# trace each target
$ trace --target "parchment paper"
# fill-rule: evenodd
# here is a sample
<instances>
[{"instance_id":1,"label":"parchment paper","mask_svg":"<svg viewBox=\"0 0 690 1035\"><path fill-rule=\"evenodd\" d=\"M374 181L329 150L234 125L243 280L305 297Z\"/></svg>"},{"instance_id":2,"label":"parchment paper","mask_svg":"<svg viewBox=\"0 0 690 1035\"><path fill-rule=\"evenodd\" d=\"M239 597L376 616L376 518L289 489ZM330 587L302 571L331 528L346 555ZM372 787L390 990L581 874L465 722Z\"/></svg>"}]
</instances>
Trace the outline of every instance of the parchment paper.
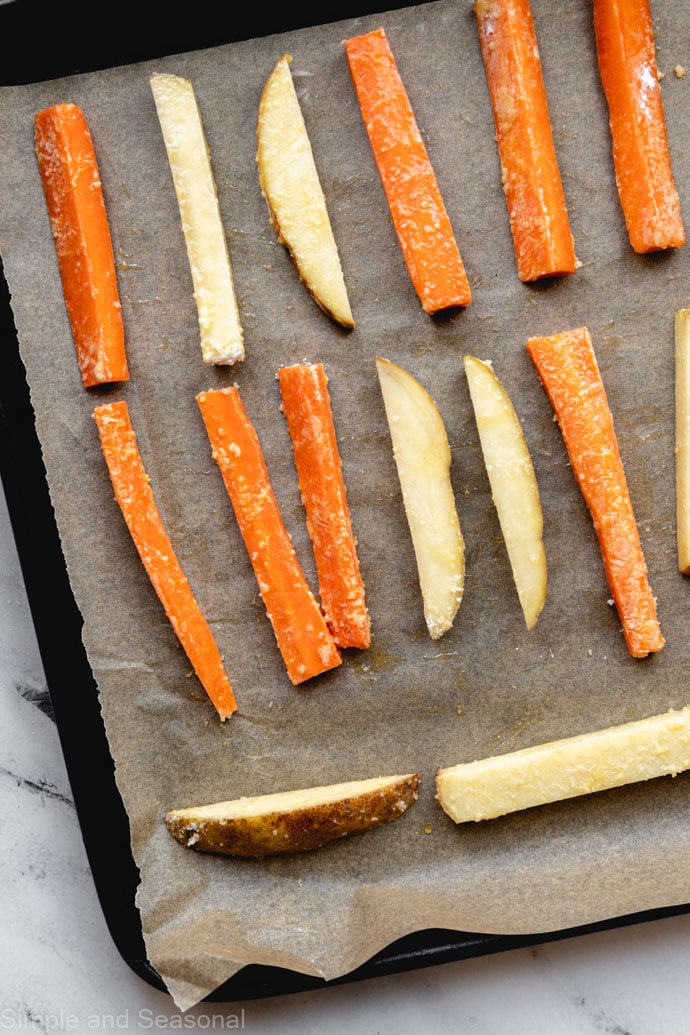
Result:
<instances>
[{"instance_id":1,"label":"parchment paper","mask_svg":"<svg viewBox=\"0 0 690 1035\"><path fill-rule=\"evenodd\" d=\"M607 113L598 78L589 3L579 0L535 0L534 9L556 143L581 268L572 277L532 287L517 280L486 84L470 2L442 0L417 7L56 81L3 89L0 98L0 246L66 562L79 608L141 880L138 897L148 955L180 1009L189 1008L247 963L275 964L329 979L347 973L397 937L429 927L500 933L539 933L690 900L690 778L667 778L458 829L446 819L434 797L433 774L440 767L686 706L690 583L676 572L673 455L673 313L690 302L688 250L642 259L630 250L614 185ZM348 652L340 669L297 689L289 684L194 398L199 390L236 382L261 438L284 518L314 589L315 575L275 373L280 365L303 360L325 362L374 632L370 650ZM608 592L593 528L567 462L560 433L524 346L528 336L588 325L608 391L667 646L644 662L629 658ZM124 386L88 392L80 384L33 148L33 114L43 106L68 99L84 107L95 140L118 265L132 379ZM384 25L429 149L475 294L468 309L437 321L423 314L403 266L346 67L344 38ZM421 798L400 821L303 856L255 862L195 854L171 839L162 820L167 809L239 796L412 770L421 773ZM449 430L458 507L466 542L466 591L454 628L436 643L426 634L413 557L374 362L377 354L395 360L417 377L434 397ZM293 54L292 67L339 246L357 325L351 334L337 328L312 302L270 224L255 165L255 125L260 88L282 52ZM232 369L212 369L201 363L196 312L174 191L148 81L159 70L187 76L195 86L211 151L246 336L247 359ZM240 711L221 726L162 613L115 504L91 414L97 402L126 397L163 518L225 657ZM522 420L541 488L549 573L548 601L535 630L526 632L489 491L461 362L466 352L492 361ZM679 194L690 215L690 154L685 147L690 82L673 71L690 60L683 3L653 4L669 136Z\"/></svg>"}]
</instances>

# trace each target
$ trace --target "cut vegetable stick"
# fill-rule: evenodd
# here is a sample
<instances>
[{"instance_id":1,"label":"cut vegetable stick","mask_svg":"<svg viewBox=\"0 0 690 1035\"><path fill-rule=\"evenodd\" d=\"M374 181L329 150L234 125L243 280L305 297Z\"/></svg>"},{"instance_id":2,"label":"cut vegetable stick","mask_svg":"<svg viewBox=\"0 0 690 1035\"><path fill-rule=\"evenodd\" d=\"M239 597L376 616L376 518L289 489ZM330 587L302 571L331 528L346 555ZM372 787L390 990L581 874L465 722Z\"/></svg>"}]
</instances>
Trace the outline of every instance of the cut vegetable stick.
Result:
<instances>
[{"instance_id":1,"label":"cut vegetable stick","mask_svg":"<svg viewBox=\"0 0 690 1035\"><path fill-rule=\"evenodd\" d=\"M213 456L218 465L257 579L260 592L291 682L297 685L341 664L342 659L317 602L308 584L281 516L258 437L235 385L226 388L201 392L196 396L211 444Z\"/></svg>"},{"instance_id":2,"label":"cut vegetable stick","mask_svg":"<svg viewBox=\"0 0 690 1035\"><path fill-rule=\"evenodd\" d=\"M676 503L678 570L683 574L690 574L690 309L686 308L675 312L675 449Z\"/></svg>"},{"instance_id":3,"label":"cut vegetable stick","mask_svg":"<svg viewBox=\"0 0 690 1035\"><path fill-rule=\"evenodd\" d=\"M576 268L576 256L554 144L541 63L530 0L476 0L474 8L493 112L503 185L507 204L519 279L524 282L573 273Z\"/></svg>"},{"instance_id":4,"label":"cut vegetable stick","mask_svg":"<svg viewBox=\"0 0 690 1035\"><path fill-rule=\"evenodd\" d=\"M157 74L150 77L150 84L173 179L189 263L198 315L202 361L210 365L231 365L243 359L245 354L243 335L228 248L208 146L194 89L190 81L175 75Z\"/></svg>"},{"instance_id":5,"label":"cut vegetable stick","mask_svg":"<svg viewBox=\"0 0 690 1035\"><path fill-rule=\"evenodd\" d=\"M664 776L673 776L690 768L690 707L637 721L439 770L436 776L437 797L444 811L456 823L491 819L520 810Z\"/></svg>"},{"instance_id":6,"label":"cut vegetable stick","mask_svg":"<svg viewBox=\"0 0 690 1035\"><path fill-rule=\"evenodd\" d=\"M125 337L110 230L93 141L83 111L75 104L63 103L41 110L34 117L35 149L57 255L61 283L83 385L87 388L103 384L126 381L129 375L125 347Z\"/></svg>"},{"instance_id":7,"label":"cut vegetable stick","mask_svg":"<svg viewBox=\"0 0 690 1035\"><path fill-rule=\"evenodd\" d=\"M614 167L619 197L632 247L635 252L644 253L685 245L685 235L678 194L674 183L656 55L653 28L648 0L594 0L593 9L597 54L602 86L608 105Z\"/></svg>"},{"instance_id":8,"label":"cut vegetable stick","mask_svg":"<svg viewBox=\"0 0 690 1035\"><path fill-rule=\"evenodd\" d=\"M384 30L380 28L345 41L346 56L375 161L387 199L392 220L413 285L425 311L431 315L447 308L467 306L471 300L471 290L446 208L404 84Z\"/></svg>"},{"instance_id":9,"label":"cut vegetable stick","mask_svg":"<svg viewBox=\"0 0 690 1035\"><path fill-rule=\"evenodd\" d=\"M301 279L318 305L336 322L350 330L355 325L338 249L304 117L290 69L291 55L283 54L277 61L262 90L257 120L257 146L256 155L260 184L278 238L290 254Z\"/></svg>"},{"instance_id":10,"label":"cut vegetable stick","mask_svg":"<svg viewBox=\"0 0 690 1035\"><path fill-rule=\"evenodd\" d=\"M509 559L515 585L527 628L533 629L545 603L547 588L547 563L543 540L543 516L539 489L531 457L519 417L505 388L497 376L490 361L466 355L464 365L486 470Z\"/></svg>"},{"instance_id":11,"label":"cut vegetable stick","mask_svg":"<svg viewBox=\"0 0 690 1035\"><path fill-rule=\"evenodd\" d=\"M318 574L321 602L327 622L338 647L367 648L370 644L370 618L365 601L365 588L361 574L333 418L327 376L322 363L289 365L277 370L283 409L292 442L301 494Z\"/></svg>"},{"instance_id":12,"label":"cut vegetable stick","mask_svg":"<svg viewBox=\"0 0 690 1035\"><path fill-rule=\"evenodd\" d=\"M200 851L255 858L314 850L342 837L367 831L399 818L418 798L419 774L385 776L243 797L232 800L171 810L165 816L166 827L173 837L187 848Z\"/></svg>"},{"instance_id":13,"label":"cut vegetable stick","mask_svg":"<svg viewBox=\"0 0 690 1035\"><path fill-rule=\"evenodd\" d=\"M421 383L402 367L382 357L376 357L376 365L404 507L413 546L426 626L432 639L438 640L451 629L463 598L465 579L465 547L451 476L451 450L444 422L436 403Z\"/></svg>"},{"instance_id":14,"label":"cut vegetable stick","mask_svg":"<svg viewBox=\"0 0 690 1035\"><path fill-rule=\"evenodd\" d=\"M223 721L236 711L237 705L216 643L178 560L156 504L150 482L141 458L126 401L117 401L97 406L93 413L115 495L137 551L168 618L199 679Z\"/></svg>"},{"instance_id":15,"label":"cut vegetable stick","mask_svg":"<svg viewBox=\"0 0 690 1035\"><path fill-rule=\"evenodd\" d=\"M648 582L647 569L609 405L589 332L585 326L550 336L529 338L527 347L557 418L575 476L591 514L598 539L609 587L620 618L627 647L632 656L641 657L662 649L664 642L656 615L656 602Z\"/></svg>"}]
</instances>

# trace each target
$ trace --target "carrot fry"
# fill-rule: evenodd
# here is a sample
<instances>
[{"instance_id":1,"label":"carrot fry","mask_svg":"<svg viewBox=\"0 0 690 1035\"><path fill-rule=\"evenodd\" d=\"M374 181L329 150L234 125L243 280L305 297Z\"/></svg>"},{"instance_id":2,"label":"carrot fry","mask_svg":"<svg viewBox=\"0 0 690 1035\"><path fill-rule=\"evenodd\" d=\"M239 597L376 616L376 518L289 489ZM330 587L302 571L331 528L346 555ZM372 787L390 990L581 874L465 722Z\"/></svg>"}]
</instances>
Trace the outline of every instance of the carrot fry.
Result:
<instances>
[{"instance_id":1,"label":"carrot fry","mask_svg":"<svg viewBox=\"0 0 690 1035\"><path fill-rule=\"evenodd\" d=\"M34 117L35 150L57 255L62 287L83 385L89 387L128 380L124 330L111 237L92 138L83 111L73 103L63 103L41 110Z\"/></svg>"},{"instance_id":2,"label":"carrot fry","mask_svg":"<svg viewBox=\"0 0 690 1035\"><path fill-rule=\"evenodd\" d=\"M685 245L685 234L679 200L673 177L656 55L653 28L648 0L594 0L593 9L597 54L602 86L608 105L614 167L619 196L632 248L636 253L646 253Z\"/></svg>"},{"instance_id":3,"label":"carrot fry","mask_svg":"<svg viewBox=\"0 0 690 1035\"><path fill-rule=\"evenodd\" d=\"M277 373L284 411L293 447L301 494L318 574L321 600L327 623L338 647L367 648L370 644L370 619L365 601L365 589L359 566L356 539L354 535L333 418L327 377L323 364L304 364L282 367Z\"/></svg>"},{"instance_id":4,"label":"carrot fry","mask_svg":"<svg viewBox=\"0 0 690 1035\"><path fill-rule=\"evenodd\" d=\"M425 312L432 314L448 308L467 306L471 300L471 290L445 205L404 84L384 30L380 29L344 41L346 56L375 161L387 199L392 220L410 277Z\"/></svg>"},{"instance_id":5,"label":"carrot fry","mask_svg":"<svg viewBox=\"0 0 690 1035\"><path fill-rule=\"evenodd\" d=\"M178 560L157 508L149 480L140 455L126 402L118 401L97 406L93 412L115 495L136 548L168 618L199 679L223 721L236 711L237 705L216 643Z\"/></svg>"},{"instance_id":6,"label":"carrot fry","mask_svg":"<svg viewBox=\"0 0 690 1035\"><path fill-rule=\"evenodd\" d=\"M342 659L317 602L308 584L281 516L272 487L259 440L235 385L225 388L201 392L196 396L211 444L213 456L218 465L257 579L261 595L291 682L296 685L339 665Z\"/></svg>"},{"instance_id":7,"label":"carrot fry","mask_svg":"<svg viewBox=\"0 0 690 1035\"><path fill-rule=\"evenodd\" d=\"M530 0L476 0L474 8L493 112L503 185L507 204L519 279L524 282L573 273L576 268L576 259L563 188L555 151L541 64Z\"/></svg>"},{"instance_id":8,"label":"carrot fry","mask_svg":"<svg viewBox=\"0 0 690 1035\"><path fill-rule=\"evenodd\" d=\"M647 570L611 413L589 332L585 326L546 337L529 338L527 347L560 426L575 476L591 514L598 539L609 587L620 618L627 647L632 657L641 657L662 649L664 642L656 616L656 602L648 583Z\"/></svg>"}]
</instances>

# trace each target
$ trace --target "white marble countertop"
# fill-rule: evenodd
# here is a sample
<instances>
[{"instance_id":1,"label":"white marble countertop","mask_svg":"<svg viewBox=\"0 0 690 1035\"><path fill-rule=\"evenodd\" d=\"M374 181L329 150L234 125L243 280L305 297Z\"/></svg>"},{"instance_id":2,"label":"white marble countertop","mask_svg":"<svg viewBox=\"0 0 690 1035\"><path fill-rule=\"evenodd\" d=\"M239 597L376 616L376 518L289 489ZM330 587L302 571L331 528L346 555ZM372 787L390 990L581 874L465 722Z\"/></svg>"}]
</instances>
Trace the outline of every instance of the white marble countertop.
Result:
<instances>
[{"instance_id":1,"label":"white marble countertop","mask_svg":"<svg viewBox=\"0 0 690 1035\"><path fill-rule=\"evenodd\" d=\"M203 1003L182 1015L169 997L141 979L121 957L110 936L93 883L70 791L4 497L0 488L0 896L2 977L0 981L0 1031L49 1032L204 1030L238 1030L285 1035L338 1032L396 1035L440 1032L583 1035L651 1035L689 1032L687 967L690 956L690 915L682 915L311 992L243 1002Z\"/></svg>"}]
</instances>

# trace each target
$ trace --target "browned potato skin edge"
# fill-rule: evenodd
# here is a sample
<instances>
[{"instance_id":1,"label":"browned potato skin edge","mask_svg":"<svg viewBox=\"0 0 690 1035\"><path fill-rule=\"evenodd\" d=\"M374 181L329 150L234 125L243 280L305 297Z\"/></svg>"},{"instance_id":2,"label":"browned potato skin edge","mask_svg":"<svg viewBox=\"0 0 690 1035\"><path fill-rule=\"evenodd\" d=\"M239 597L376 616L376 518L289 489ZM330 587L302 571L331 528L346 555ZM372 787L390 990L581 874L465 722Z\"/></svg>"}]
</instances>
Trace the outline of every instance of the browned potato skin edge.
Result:
<instances>
[{"instance_id":1,"label":"browned potato skin edge","mask_svg":"<svg viewBox=\"0 0 690 1035\"><path fill-rule=\"evenodd\" d=\"M165 820L169 833L183 845L197 851L251 858L291 854L313 850L345 836L363 832L399 818L418 797L419 776L416 772L380 791L372 791L344 800L297 810L228 820L204 820L196 822L189 818L182 818L174 811L167 813Z\"/></svg>"}]
</instances>

